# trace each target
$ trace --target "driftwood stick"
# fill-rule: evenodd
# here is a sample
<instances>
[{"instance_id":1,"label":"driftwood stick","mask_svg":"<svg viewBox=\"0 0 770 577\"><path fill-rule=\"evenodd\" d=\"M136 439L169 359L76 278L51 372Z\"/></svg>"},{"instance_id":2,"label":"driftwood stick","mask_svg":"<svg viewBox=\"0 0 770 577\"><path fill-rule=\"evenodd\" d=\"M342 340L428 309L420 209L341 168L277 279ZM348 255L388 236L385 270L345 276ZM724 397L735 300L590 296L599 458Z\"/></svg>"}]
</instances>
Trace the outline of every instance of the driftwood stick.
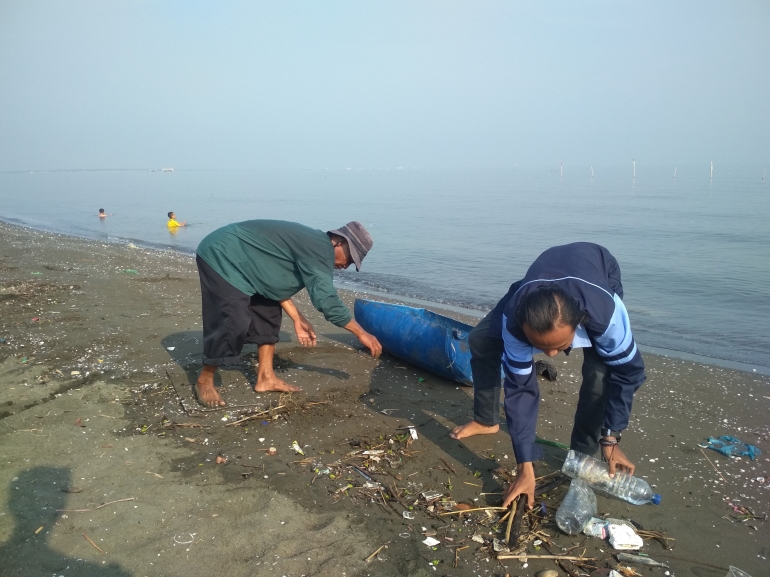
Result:
<instances>
[{"instance_id":1,"label":"driftwood stick","mask_svg":"<svg viewBox=\"0 0 770 577\"><path fill-rule=\"evenodd\" d=\"M504 507L479 507L481 508L476 508L464 510L445 512L439 514L442 516L460 514L478 511L488 510L497 511L505 511L508 509Z\"/></svg>"},{"instance_id":2,"label":"driftwood stick","mask_svg":"<svg viewBox=\"0 0 770 577\"><path fill-rule=\"evenodd\" d=\"M546 493L559 486L568 480L567 476L563 476L559 478L540 487L536 487L535 491L535 495L540 495Z\"/></svg>"},{"instance_id":3,"label":"driftwood stick","mask_svg":"<svg viewBox=\"0 0 770 577\"><path fill-rule=\"evenodd\" d=\"M96 507L95 508L95 509L99 509L108 505L120 502L131 501L136 500L134 499L136 498L132 497L130 498L126 498L113 501L105 503Z\"/></svg>"},{"instance_id":4,"label":"driftwood stick","mask_svg":"<svg viewBox=\"0 0 770 577\"><path fill-rule=\"evenodd\" d=\"M386 547L385 543L384 545L381 546L368 557L366 559L366 563L370 562L377 556L380 551Z\"/></svg>"},{"instance_id":5,"label":"driftwood stick","mask_svg":"<svg viewBox=\"0 0 770 577\"><path fill-rule=\"evenodd\" d=\"M598 558L589 558L573 556L547 555L541 555L521 554L517 555L505 554L498 554L497 559L550 559L574 561L594 561Z\"/></svg>"},{"instance_id":6,"label":"driftwood stick","mask_svg":"<svg viewBox=\"0 0 770 577\"><path fill-rule=\"evenodd\" d=\"M727 481L721 473L716 467L706 454L705 451L704 452L702 448L700 449L704 456L718 474L727 485Z\"/></svg>"},{"instance_id":7,"label":"driftwood stick","mask_svg":"<svg viewBox=\"0 0 770 577\"><path fill-rule=\"evenodd\" d=\"M452 474L457 475L457 474L453 467L442 457L440 457L440 459L444 464L452 473Z\"/></svg>"},{"instance_id":8,"label":"driftwood stick","mask_svg":"<svg viewBox=\"0 0 770 577\"><path fill-rule=\"evenodd\" d=\"M513 501L510 505L510 509L507 514L508 516L508 521L506 529L505 537L505 541L510 548L510 538L513 522L516 515L517 501Z\"/></svg>"},{"instance_id":9,"label":"driftwood stick","mask_svg":"<svg viewBox=\"0 0 770 577\"><path fill-rule=\"evenodd\" d=\"M185 405L183 400L179 393L168 369L166 369L166 373L169 381L170 382L175 394L182 409L185 414L189 415L188 409Z\"/></svg>"},{"instance_id":10,"label":"driftwood stick","mask_svg":"<svg viewBox=\"0 0 770 577\"><path fill-rule=\"evenodd\" d=\"M92 545L103 554L105 554L105 552L89 537L84 533L82 533L82 534L88 542Z\"/></svg>"},{"instance_id":11,"label":"driftwood stick","mask_svg":"<svg viewBox=\"0 0 770 577\"><path fill-rule=\"evenodd\" d=\"M457 568L459 563L459 551L469 548L470 547L467 545L455 548L455 560L454 558L453 568Z\"/></svg>"},{"instance_id":12,"label":"driftwood stick","mask_svg":"<svg viewBox=\"0 0 770 577\"><path fill-rule=\"evenodd\" d=\"M521 527L524 514L527 508L527 494L522 494L517 498L516 512L513 518L511 535L508 541L509 547L517 545L521 534Z\"/></svg>"},{"instance_id":13,"label":"driftwood stick","mask_svg":"<svg viewBox=\"0 0 770 577\"><path fill-rule=\"evenodd\" d=\"M285 405L280 405L278 406L269 408L260 412L249 415L231 423L228 423L224 426L228 427L237 425L243 422L259 418L273 411L280 409L285 408Z\"/></svg>"}]
</instances>

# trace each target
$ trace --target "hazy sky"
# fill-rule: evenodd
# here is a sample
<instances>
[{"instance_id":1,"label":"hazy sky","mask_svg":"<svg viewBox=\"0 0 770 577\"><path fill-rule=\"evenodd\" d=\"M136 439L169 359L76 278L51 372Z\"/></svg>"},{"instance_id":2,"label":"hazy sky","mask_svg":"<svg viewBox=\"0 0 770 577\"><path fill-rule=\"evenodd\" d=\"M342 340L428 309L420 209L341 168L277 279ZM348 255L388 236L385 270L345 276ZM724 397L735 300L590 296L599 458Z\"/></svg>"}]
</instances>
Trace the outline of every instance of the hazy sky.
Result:
<instances>
[{"instance_id":1,"label":"hazy sky","mask_svg":"<svg viewBox=\"0 0 770 577\"><path fill-rule=\"evenodd\" d=\"M0 170L75 168L128 168L170 166L181 168L497 167L628 163L747 162L770 162L770 2L711 1L575 2L327 1L256 2L148 1L0 1Z\"/></svg>"}]
</instances>

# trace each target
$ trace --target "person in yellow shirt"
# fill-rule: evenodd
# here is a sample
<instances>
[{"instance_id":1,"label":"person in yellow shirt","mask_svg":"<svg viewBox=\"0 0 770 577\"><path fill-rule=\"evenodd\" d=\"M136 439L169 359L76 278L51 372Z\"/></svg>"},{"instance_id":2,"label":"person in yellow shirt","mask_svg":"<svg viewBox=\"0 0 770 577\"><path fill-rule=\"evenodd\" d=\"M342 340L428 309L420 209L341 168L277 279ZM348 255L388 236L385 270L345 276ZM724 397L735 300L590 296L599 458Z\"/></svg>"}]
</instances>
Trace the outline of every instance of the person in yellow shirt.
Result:
<instances>
[{"instance_id":1,"label":"person in yellow shirt","mask_svg":"<svg viewBox=\"0 0 770 577\"><path fill-rule=\"evenodd\" d=\"M177 227L186 226L186 221L181 222L181 223L176 220L174 212L169 212L168 215L169 221L168 219L167 226L171 229L176 229Z\"/></svg>"}]
</instances>

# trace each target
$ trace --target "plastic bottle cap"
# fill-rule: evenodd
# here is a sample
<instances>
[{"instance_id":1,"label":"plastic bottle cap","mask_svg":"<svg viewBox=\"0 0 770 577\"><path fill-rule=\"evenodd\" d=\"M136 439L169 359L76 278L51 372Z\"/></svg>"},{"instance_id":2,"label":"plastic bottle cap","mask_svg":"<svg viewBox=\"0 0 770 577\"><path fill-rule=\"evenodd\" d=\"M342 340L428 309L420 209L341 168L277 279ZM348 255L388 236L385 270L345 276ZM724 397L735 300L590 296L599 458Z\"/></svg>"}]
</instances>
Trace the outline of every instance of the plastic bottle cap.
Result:
<instances>
[{"instance_id":1,"label":"plastic bottle cap","mask_svg":"<svg viewBox=\"0 0 770 577\"><path fill-rule=\"evenodd\" d=\"M655 505L659 505L661 503L662 497L660 494L654 494L651 499L651 503Z\"/></svg>"}]
</instances>

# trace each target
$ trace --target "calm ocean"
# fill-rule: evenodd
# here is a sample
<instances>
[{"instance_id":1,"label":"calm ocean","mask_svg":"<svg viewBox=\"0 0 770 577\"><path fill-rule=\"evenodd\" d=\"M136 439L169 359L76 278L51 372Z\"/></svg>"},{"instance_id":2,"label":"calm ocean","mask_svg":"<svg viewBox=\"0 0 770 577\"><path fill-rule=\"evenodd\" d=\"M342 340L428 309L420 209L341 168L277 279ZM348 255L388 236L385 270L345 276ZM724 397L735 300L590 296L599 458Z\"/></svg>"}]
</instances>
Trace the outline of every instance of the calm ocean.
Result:
<instances>
[{"instance_id":1,"label":"calm ocean","mask_svg":"<svg viewBox=\"0 0 770 577\"><path fill-rule=\"evenodd\" d=\"M356 219L367 225L376 243L360 274L344 272L339 284L482 311L491 308L538 254L550 246L581 240L602 243L618 258L622 271L626 302L637 341L647 347L741 363L742 368L767 372L770 365L770 181L762 179L762 167L718 167L710 180L708 162L700 166L679 166L673 179L674 167L638 168L634 179L630 168L594 168L594 179L588 167L565 167L563 177L557 170L381 170L365 169L258 171L180 170L170 173L146 170L26 172L0 173L0 218L36 228L95 239L140 244L191 252L208 232L227 223L258 218L293 220L326 230ZM190 225L172 236L165 225L168 210ZM97 209L104 208L112 216L100 222Z\"/></svg>"}]
</instances>

